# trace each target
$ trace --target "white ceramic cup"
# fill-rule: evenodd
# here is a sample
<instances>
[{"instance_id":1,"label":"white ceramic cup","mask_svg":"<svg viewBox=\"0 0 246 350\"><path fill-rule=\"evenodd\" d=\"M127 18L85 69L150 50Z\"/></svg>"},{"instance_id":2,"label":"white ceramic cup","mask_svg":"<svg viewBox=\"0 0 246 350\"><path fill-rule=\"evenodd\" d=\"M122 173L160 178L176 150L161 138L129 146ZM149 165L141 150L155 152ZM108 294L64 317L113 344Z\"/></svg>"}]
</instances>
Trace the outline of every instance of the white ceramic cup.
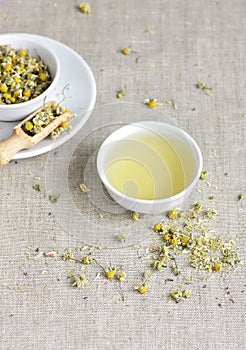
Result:
<instances>
[{"instance_id":1,"label":"white ceramic cup","mask_svg":"<svg viewBox=\"0 0 246 350\"><path fill-rule=\"evenodd\" d=\"M195 187L202 171L202 154L197 144L190 135L178 127L158 121L144 121L126 125L113 132L103 143L98 151L97 160L97 169L102 182L113 199L123 207L132 211L148 214L155 214L162 213L168 210L180 207ZM107 168L113 161L117 160L117 156L122 157L122 146L121 149L121 154L117 155L117 150L120 144L132 138L130 137L136 133L153 134L158 135L166 141L170 143L175 151L182 165L183 173L185 179L184 188L180 192L165 198L151 199L142 199L131 197L121 192L112 186L107 176ZM143 152L146 145L143 144Z\"/></svg>"}]
</instances>

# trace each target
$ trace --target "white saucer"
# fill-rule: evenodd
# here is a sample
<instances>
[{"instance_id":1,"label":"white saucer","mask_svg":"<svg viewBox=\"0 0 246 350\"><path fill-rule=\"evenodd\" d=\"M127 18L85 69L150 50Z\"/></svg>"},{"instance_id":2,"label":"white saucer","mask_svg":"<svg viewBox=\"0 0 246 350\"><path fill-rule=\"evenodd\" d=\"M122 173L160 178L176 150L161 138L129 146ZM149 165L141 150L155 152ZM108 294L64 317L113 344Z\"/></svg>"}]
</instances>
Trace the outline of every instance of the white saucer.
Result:
<instances>
[{"instance_id":1,"label":"white saucer","mask_svg":"<svg viewBox=\"0 0 246 350\"><path fill-rule=\"evenodd\" d=\"M43 140L30 150L23 150L17 153L13 158L14 159L29 158L49 151L63 144L75 135L82 127L88 119L94 106L96 98L96 85L94 77L90 68L80 55L67 46L59 42L47 37L32 34L18 33L13 34L29 38L46 45L55 52L61 64L61 76L57 84L54 94L51 98L58 102L62 100L62 91L68 83L70 87L65 90L65 99L61 104L76 113L76 117L72 120L71 124L72 128L70 132L59 136L55 142L49 137ZM11 136L14 126L18 124L18 122L0 122L0 140L5 139ZM0 34L0 43L2 38L6 34Z\"/></svg>"}]
</instances>

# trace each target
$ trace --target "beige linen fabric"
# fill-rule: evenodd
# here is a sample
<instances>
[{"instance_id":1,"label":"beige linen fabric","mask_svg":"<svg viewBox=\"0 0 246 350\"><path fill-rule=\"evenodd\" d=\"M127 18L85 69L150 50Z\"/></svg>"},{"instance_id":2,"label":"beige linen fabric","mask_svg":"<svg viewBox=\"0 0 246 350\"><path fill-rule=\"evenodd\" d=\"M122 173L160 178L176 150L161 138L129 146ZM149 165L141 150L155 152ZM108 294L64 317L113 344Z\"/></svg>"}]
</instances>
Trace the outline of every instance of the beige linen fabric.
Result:
<instances>
[{"instance_id":1,"label":"beige linen fabric","mask_svg":"<svg viewBox=\"0 0 246 350\"><path fill-rule=\"evenodd\" d=\"M195 191L185 205L185 209L198 198L207 206L214 206L219 214L212 226L216 233L236 240L241 258L245 261L245 201L237 201L238 195L246 192L245 173L245 62L245 1L239 0L212 1L200 0L159 0L91 1L91 14L85 15L78 10L79 1L58 0L54 1L9 0L1 3L0 32L26 32L50 37L67 45L76 51L87 61L93 72L97 83L97 105L86 127L77 136L79 146L71 159L72 140L57 149L57 153L12 162L0 170L1 201L0 206L0 349L62 349L66 350L149 349L184 350L244 349L246 341L245 320L245 299L246 291L245 266L240 266L233 274L222 277L217 275L206 281L196 281L186 287L176 276L173 282L165 282L171 275L166 271L154 274L148 293L141 295L132 289L142 281L142 274L146 269L145 249L150 243L150 227L158 218L145 216L135 223L125 214L107 214L100 220L91 201L77 188L82 176L83 166L109 131L108 124L138 120L147 106L143 105L145 98L153 97L159 101L174 100L179 108L175 111L169 104L163 103L151 118L168 119L191 134L198 142L204 156L204 169L209 171L208 184L199 182L202 193ZM122 266L129 276L122 285L125 301L118 301L121 295L117 281L108 281L95 266L83 267L62 260L61 255L67 247L73 249L97 242L98 243L112 248L93 253L103 266ZM52 208L44 192L52 183L55 189L64 185L68 177L70 189L76 188L71 197L80 212L78 221L64 217L61 202ZM167 294L181 285L193 291L192 298L179 304L167 301ZM82 290L74 288L67 276L76 266L76 273L85 273L90 281ZM41 256L38 260L28 260L28 254L32 256L54 250L60 251L54 259ZM123 228L130 232L130 241L121 244L114 239ZM213 96L208 96L195 87L200 80L212 87ZM121 100L116 100L116 91L126 85L127 95ZM136 53L125 57L119 50L130 45ZM62 172L56 180L57 171L63 164L71 165L68 174ZM127 105L135 104L139 113L127 113ZM40 194L31 187L36 183L40 183ZM215 197L214 204L208 198L211 194ZM96 192L95 201L101 200ZM78 256L83 256L83 252L77 251ZM50 176L45 184L46 173ZM134 242L136 249L129 247ZM153 32L145 31L149 26ZM85 137L90 132L93 136Z\"/></svg>"}]
</instances>

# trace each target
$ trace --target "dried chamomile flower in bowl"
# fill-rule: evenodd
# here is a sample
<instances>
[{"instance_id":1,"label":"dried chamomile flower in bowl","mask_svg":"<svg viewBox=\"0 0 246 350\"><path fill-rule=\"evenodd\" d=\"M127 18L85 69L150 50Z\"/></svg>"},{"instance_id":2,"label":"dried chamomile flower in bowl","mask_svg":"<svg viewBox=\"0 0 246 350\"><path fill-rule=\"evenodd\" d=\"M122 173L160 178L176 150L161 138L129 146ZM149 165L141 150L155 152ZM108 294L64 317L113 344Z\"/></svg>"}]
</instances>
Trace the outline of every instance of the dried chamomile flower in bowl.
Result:
<instances>
[{"instance_id":1,"label":"dried chamomile flower in bowl","mask_svg":"<svg viewBox=\"0 0 246 350\"><path fill-rule=\"evenodd\" d=\"M10 34L0 35L0 121L16 121L24 118L42 105L46 98L50 98L60 76L60 63L54 52L47 47L41 44L25 38Z\"/></svg>"}]
</instances>

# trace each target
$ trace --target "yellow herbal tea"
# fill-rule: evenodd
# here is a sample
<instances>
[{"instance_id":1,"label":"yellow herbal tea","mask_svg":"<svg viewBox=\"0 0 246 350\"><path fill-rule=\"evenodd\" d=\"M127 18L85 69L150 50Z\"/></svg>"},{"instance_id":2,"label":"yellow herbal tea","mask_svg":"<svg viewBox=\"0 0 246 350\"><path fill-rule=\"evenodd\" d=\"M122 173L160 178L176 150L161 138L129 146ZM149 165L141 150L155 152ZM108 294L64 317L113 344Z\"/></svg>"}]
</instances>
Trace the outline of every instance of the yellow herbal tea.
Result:
<instances>
[{"instance_id":1,"label":"yellow herbal tea","mask_svg":"<svg viewBox=\"0 0 246 350\"><path fill-rule=\"evenodd\" d=\"M118 141L114 141L114 145L110 160L105 170L105 174L108 180L113 187L126 195L134 198L146 200L163 199L174 195L182 191L192 180L194 173L194 160L186 146L176 139L165 138L154 132L145 132L140 131Z\"/></svg>"}]
</instances>

